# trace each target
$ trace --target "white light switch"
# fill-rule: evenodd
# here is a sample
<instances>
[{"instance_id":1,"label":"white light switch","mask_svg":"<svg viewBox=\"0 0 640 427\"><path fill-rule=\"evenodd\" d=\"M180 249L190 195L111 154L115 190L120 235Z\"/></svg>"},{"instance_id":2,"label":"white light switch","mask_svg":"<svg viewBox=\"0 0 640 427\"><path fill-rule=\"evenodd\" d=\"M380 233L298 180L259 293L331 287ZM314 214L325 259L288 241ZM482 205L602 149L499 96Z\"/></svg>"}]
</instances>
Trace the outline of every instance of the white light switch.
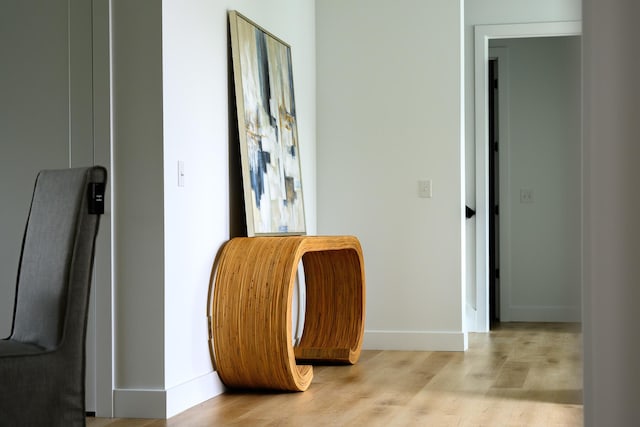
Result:
<instances>
[{"instance_id":1,"label":"white light switch","mask_svg":"<svg viewBox=\"0 0 640 427\"><path fill-rule=\"evenodd\" d=\"M185 176L184 167L184 161L179 160L178 163L178 186L180 187L184 187L184 180Z\"/></svg>"},{"instance_id":2,"label":"white light switch","mask_svg":"<svg viewBox=\"0 0 640 427\"><path fill-rule=\"evenodd\" d=\"M422 180L418 181L418 194L420 198L431 198L432 196L432 181L430 180Z\"/></svg>"}]
</instances>

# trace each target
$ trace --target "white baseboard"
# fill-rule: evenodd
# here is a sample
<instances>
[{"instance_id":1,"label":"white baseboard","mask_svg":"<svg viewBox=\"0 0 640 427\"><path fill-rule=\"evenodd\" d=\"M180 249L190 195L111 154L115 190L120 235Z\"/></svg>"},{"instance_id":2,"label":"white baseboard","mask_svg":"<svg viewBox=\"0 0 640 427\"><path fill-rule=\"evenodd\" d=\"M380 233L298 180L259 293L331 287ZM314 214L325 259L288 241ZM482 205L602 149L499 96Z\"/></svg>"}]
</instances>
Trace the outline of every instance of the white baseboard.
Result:
<instances>
[{"instance_id":1,"label":"white baseboard","mask_svg":"<svg viewBox=\"0 0 640 427\"><path fill-rule=\"evenodd\" d=\"M166 393L164 389L115 389L113 402L114 406L114 418L151 418L166 419Z\"/></svg>"},{"instance_id":2,"label":"white baseboard","mask_svg":"<svg viewBox=\"0 0 640 427\"><path fill-rule=\"evenodd\" d=\"M169 389L114 389L114 418L145 418L166 419L222 393L224 388L215 371Z\"/></svg>"},{"instance_id":3,"label":"white baseboard","mask_svg":"<svg viewBox=\"0 0 640 427\"><path fill-rule=\"evenodd\" d=\"M415 351L465 351L468 347L468 336L466 332L415 331L380 331L370 330L365 331L363 345L363 349L372 350L392 350Z\"/></svg>"},{"instance_id":4,"label":"white baseboard","mask_svg":"<svg viewBox=\"0 0 640 427\"><path fill-rule=\"evenodd\" d=\"M192 407L216 396L220 394L224 391L224 387L218 376L214 371L208 374L171 388L167 390L167 418L171 417Z\"/></svg>"},{"instance_id":5,"label":"white baseboard","mask_svg":"<svg viewBox=\"0 0 640 427\"><path fill-rule=\"evenodd\" d=\"M581 311L579 307L563 306L510 306L507 313L501 313L501 320L507 322L511 321L516 322L581 322Z\"/></svg>"}]
</instances>

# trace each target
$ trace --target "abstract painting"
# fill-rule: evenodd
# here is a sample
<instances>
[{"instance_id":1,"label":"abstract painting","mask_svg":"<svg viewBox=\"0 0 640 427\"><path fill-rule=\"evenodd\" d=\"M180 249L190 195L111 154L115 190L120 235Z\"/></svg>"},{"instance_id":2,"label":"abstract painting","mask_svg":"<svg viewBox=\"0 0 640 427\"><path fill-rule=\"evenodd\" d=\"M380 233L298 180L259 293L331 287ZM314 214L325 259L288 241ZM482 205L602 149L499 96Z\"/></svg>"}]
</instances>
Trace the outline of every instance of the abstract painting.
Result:
<instances>
[{"instance_id":1,"label":"abstract painting","mask_svg":"<svg viewBox=\"0 0 640 427\"><path fill-rule=\"evenodd\" d=\"M290 46L235 11L230 11L229 16L234 77L245 205L248 236L302 234L306 233L302 188L296 111L293 82Z\"/></svg>"}]
</instances>

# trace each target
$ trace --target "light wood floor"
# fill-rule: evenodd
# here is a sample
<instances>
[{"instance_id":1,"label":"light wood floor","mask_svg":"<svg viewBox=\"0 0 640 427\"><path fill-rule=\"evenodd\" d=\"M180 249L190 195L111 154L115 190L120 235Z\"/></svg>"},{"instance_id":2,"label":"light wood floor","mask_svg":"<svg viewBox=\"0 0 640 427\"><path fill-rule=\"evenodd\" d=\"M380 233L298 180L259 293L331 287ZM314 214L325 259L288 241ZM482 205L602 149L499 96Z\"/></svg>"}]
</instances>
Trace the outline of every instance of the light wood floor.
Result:
<instances>
[{"instance_id":1,"label":"light wood floor","mask_svg":"<svg viewBox=\"0 0 640 427\"><path fill-rule=\"evenodd\" d=\"M323 366L314 368L314 379L308 391L299 393L225 393L167 420L148 420L87 418L88 427L245 426L550 426L581 426L583 422L582 409L582 381L581 334L579 324L532 324L514 323L500 325L489 334L470 334L469 352L455 352L363 351L359 364L352 366Z\"/></svg>"}]
</instances>

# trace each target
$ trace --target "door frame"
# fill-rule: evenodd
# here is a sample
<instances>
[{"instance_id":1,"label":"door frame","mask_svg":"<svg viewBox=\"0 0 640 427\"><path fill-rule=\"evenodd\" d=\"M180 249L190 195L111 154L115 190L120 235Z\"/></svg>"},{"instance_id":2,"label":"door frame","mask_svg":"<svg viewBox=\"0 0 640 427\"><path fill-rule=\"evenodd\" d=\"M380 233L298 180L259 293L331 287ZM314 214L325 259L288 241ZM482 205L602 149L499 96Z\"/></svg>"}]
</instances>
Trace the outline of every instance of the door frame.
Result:
<instances>
[{"instance_id":1,"label":"door frame","mask_svg":"<svg viewBox=\"0 0 640 427\"><path fill-rule=\"evenodd\" d=\"M498 159L499 169L498 183L499 193L496 202L499 206L498 237L496 243L498 250L496 263L500 272L500 277L497 285L499 298L489 302L488 309L490 313L490 305L495 303L501 321L509 321L509 316L506 308L506 301L509 301L510 295L511 272L510 265L510 241L507 237L511 219L510 202L510 184L509 179L511 175L509 157L510 143L509 138L510 132L509 127L510 121L509 114L510 110L509 99L510 78L509 73L509 49L505 47L489 47L489 58L497 60L499 85L498 104L498 136L499 146Z\"/></svg>"},{"instance_id":2,"label":"door frame","mask_svg":"<svg viewBox=\"0 0 640 427\"><path fill-rule=\"evenodd\" d=\"M474 327L468 329L478 332L488 332L490 324L489 319L489 253L488 180L488 104L488 89L487 72L489 57L489 40L494 39L570 36L578 36L582 34L582 25L580 21L485 25L478 25L474 27L474 38L475 113L476 193L476 320Z\"/></svg>"},{"instance_id":3,"label":"door frame","mask_svg":"<svg viewBox=\"0 0 640 427\"><path fill-rule=\"evenodd\" d=\"M111 0L92 0L93 99L94 151L94 163L106 167L109 175L105 195L105 211L101 219L100 232L96 241L96 257L94 261L95 286L91 294L92 303L95 308L95 342L91 343L95 350L95 379L96 417L113 417L114 361L113 353L114 345L113 325L114 321L113 308L113 263L112 258L113 228L113 202L112 191L115 178L112 173L112 152L111 69Z\"/></svg>"}]
</instances>

